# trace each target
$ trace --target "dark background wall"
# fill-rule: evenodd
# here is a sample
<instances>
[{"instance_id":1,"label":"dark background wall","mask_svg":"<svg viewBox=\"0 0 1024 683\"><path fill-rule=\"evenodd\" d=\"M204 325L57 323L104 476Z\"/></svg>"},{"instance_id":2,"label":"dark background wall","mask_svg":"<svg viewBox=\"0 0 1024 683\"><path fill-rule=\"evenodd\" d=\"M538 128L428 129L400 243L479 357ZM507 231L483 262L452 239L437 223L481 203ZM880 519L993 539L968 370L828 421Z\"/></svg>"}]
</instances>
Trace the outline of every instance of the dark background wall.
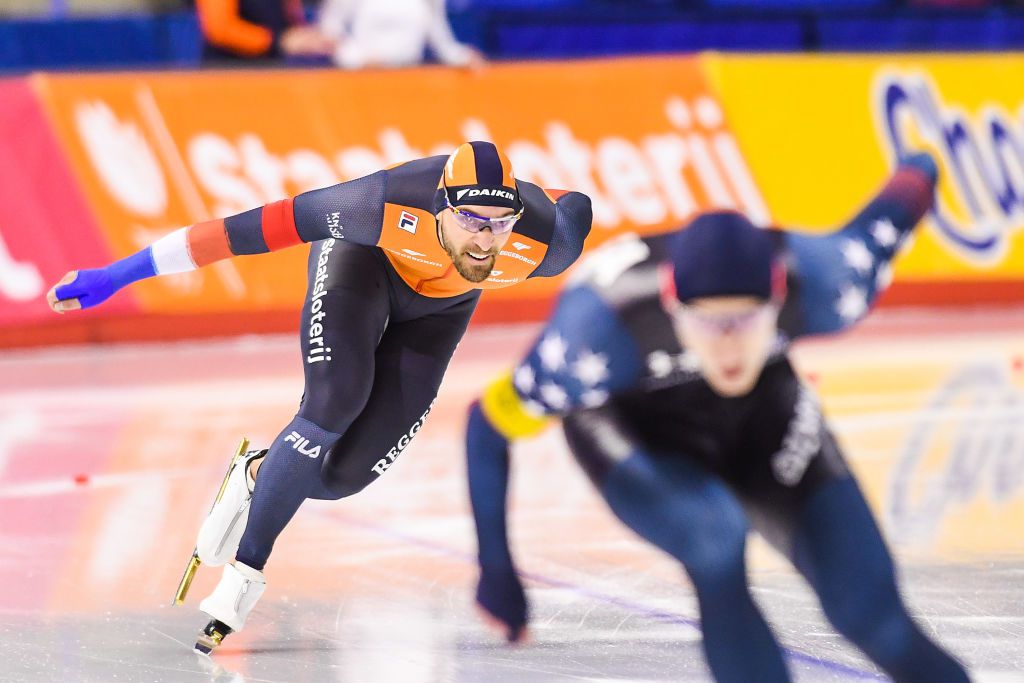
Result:
<instances>
[{"instance_id":1,"label":"dark background wall","mask_svg":"<svg viewBox=\"0 0 1024 683\"><path fill-rule=\"evenodd\" d=\"M730 51L1003 51L1024 49L1024 5L967 0L968 9L943 9L883 0L449 0L450 21L460 38L479 47L492 59L568 58L599 55L683 52L711 49ZM21 12L37 16L3 16L0 6L0 71L16 73L33 70L116 68L186 68L198 66L199 38L197 23L187 0L119 0L119 5L75 4L84 0L35 0ZM936 0L937 4L957 4L955 0Z\"/></svg>"}]
</instances>

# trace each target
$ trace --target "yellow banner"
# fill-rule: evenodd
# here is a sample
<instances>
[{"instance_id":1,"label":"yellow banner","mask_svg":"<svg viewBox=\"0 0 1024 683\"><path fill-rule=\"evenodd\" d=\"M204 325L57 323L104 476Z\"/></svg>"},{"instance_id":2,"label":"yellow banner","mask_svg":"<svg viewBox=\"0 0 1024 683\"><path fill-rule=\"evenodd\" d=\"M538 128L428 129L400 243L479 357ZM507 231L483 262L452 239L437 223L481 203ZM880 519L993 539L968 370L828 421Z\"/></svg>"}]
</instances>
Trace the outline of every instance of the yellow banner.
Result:
<instances>
[{"instance_id":1,"label":"yellow banner","mask_svg":"<svg viewBox=\"0 0 1024 683\"><path fill-rule=\"evenodd\" d=\"M835 225L837 214L851 213L889 171L901 150L928 150L939 160L941 179L937 205L911 250L898 262L897 277L906 280L1003 280L1024 277L1024 90L1024 56L991 55L905 56L741 56L705 55L702 63L725 108L745 159L776 221L819 229ZM1005 284L1024 289L1024 282Z\"/></svg>"}]
</instances>

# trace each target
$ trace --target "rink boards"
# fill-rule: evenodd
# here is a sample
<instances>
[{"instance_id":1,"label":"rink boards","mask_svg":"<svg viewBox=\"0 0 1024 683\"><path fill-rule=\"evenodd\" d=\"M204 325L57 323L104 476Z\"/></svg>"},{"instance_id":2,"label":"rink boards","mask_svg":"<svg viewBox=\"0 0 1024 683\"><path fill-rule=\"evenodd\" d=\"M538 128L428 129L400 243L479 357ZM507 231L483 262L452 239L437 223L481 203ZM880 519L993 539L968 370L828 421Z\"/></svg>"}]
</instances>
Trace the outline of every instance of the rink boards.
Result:
<instances>
[{"instance_id":1,"label":"rink boards","mask_svg":"<svg viewBox=\"0 0 1024 683\"><path fill-rule=\"evenodd\" d=\"M733 207L757 222L826 230L842 223L883 183L901 152L925 149L937 158L942 176L937 203L912 248L896 263L896 281L885 302L939 305L1024 301L1024 134L1020 116L1024 58L1017 55L893 55L785 56L705 55L493 65L481 73L433 68L384 72L296 71L40 75L0 81L0 211L0 346L103 339L155 339L291 328L302 292L303 250L232 260L201 271L142 283L87 317L56 322L41 301L49 285L71 268L96 266L133 253L176 227L236 212L425 155L448 153L461 139L492 139L508 151L518 176L546 187L579 189L593 198L594 224L587 248L626 231L647 233L677 226L698 210ZM538 319L561 280L534 281L490 293L477 313L480 321Z\"/></svg>"}]
</instances>

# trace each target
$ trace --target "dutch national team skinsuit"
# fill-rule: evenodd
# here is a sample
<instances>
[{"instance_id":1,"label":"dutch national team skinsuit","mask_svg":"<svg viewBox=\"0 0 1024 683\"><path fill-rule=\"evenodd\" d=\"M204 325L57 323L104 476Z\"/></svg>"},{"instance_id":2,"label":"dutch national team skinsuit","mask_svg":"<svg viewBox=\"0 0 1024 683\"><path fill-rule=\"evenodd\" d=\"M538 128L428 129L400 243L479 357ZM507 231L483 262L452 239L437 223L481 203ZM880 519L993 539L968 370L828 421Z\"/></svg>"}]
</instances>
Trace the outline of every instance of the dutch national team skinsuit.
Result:
<instances>
[{"instance_id":1,"label":"dutch national team skinsuit","mask_svg":"<svg viewBox=\"0 0 1024 683\"><path fill-rule=\"evenodd\" d=\"M454 154L413 161L361 178L280 201L230 217L180 229L133 256L103 269L80 271L76 280L55 290L59 300L77 299L83 308L96 305L130 282L155 275L188 271L231 256L263 253L307 242L312 242L300 333L305 385L299 413L277 438L260 470L237 560L261 570L276 538L305 498L335 499L356 493L387 470L426 418L452 355L467 326L482 289L506 287L531 278L558 275L578 258L591 225L590 200L581 193L547 190L513 177L507 158L490 143L474 142L462 145ZM461 276L440 241L436 215L454 203L496 205L488 199L496 196L521 214L486 280L472 283Z\"/></svg>"},{"instance_id":2,"label":"dutch national team skinsuit","mask_svg":"<svg viewBox=\"0 0 1024 683\"><path fill-rule=\"evenodd\" d=\"M790 339L839 331L857 322L888 283L889 262L932 202L935 166L928 157L913 157L897 170L882 191L842 229L824 236L779 231L771 235L787 262L788 294L779 317L779 335L754 389L739 397L722 397L703 379L695 359L682 348L662 300L672 276L669 255L680 232L645 239L625 238L598 249L581 264L532 348L514 370L491 384L470 411L467 439L468 472L479 545L481 572L477 601L509 625L513 640L526 623L526 604L507 542L505 514L509 442L539 432L551 417L560 416L569 448L618 517L640 535L681 561L692 579L700 602L705 652L718 681L787 680L780 651L748 593L743 555L748 523L791 560L815 588L833 625L898 680L963 681L963 671L920 633L904 609L896 591L892 563L866 505L823 418L813 389L801 383L786 356ZM730 222L728 214L709 214L694 221Z\"/></svg>"}]
</instances>

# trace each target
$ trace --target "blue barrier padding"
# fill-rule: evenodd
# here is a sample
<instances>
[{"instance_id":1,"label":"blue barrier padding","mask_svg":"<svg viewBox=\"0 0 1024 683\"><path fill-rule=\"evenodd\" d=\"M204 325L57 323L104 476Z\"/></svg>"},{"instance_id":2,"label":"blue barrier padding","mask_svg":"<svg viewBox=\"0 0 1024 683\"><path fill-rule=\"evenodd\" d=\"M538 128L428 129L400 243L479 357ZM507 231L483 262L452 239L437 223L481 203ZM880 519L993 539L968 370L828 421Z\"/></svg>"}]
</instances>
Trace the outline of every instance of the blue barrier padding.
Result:
<instances>
[{"instance_id":1,"label":"blue barrier padding","mask_svg":"<svg viewBox=\"0 0 1024 683\"><path fill-rule=\"evenodd\" d=\"M874 9L891 7L892 3L888 0L704 0L704 6L715 9L743 9L759 11L768 10L783 11L787 10L796 11L804 10L829 11L852 9Z\"/></svg>"},{"instance_id":2,"label":"blue barrier padding","mask_svg":"<svg viewBox=\"0 0 1024 683\"><path fill-rule=\"evenodd\" d=\"M167 59L160 47L161 19L142 16L52 20L28 20L9 22L3 26L12 31L11 38L17 45L10 56L12 62L0 61L0 69L35 69L74 66L87 67L160 64ZM0 57L8 57L6 51L0 51Z\"/></svg>"},{"instance_id":3,"label":"blue barrier padding","mask_svg":"<svg viewBox=\"0 0 1024 683\"><path fill-rule=\"evenodd\" d=\"M191 13L184 13L166 16L161 23L163 29L162 33L163 43L162 47L169 63L175 66L184 67L192 67L198 63L202 49L202 39L199 29L197 17Z\"/></svg>"},{"instance_id":4,"label":"blue barrier padding","mask_svg":"<svg viewBox=\"0 0 1024 683\"><path fill-rule=\"evenodd\" d=\"M6 69L11 69L20 68L24 61L23 51L20 40L18 27L12 22L0 22L0 72Z\"/></svg>"},{"instance_id":5,"label":"blue barrier padding","mask_svg":"<svg viewBox=\"0 0 1024 683\"><path fill-rule=\"evenodd\" d=\"M602 3L592 0L448 0L446 7L448 12L459 12L467 10L477 11L484 10L521 11L558 10L577 8L584 8Z\"/></svg>"},{"instance_id":6,"label":"blue barrier padding","mask_svg":"<svg viewBox=\"0 0 1024 683\"><path fill-rule=\"evenodd\" d=\"M819 47L826 51L951 50L1008 50L1024 48L1024 16L980 15L951 13L933 16L824 19L818 22Z\"/></svg>"},{"instance_id":7,"label":"blue barrier padding","mask_svg":"<svg viewBox=\"0 0 1024 683\"><path fill-rule=\"evenodd\" d=\"M481 49L492 59L565 58L609 55L690 52L702 50L745 51L889 51L1018 50L1024 47L1024 9L997 8L985 11L961 12L912 11L907 9L880 11L879 6L892 6L887 0L698 0L685 7L666 0L637 1L629 4L594 0L450 0L451 20L457 36ZM194 12L152 15L0 21L0 73L89 68L198 68L202 41Z\"/></svg>"},{"instance_id":8,"label":"blue barrier padding","mask_svg":"<svg viewBox=\"0 0 1024 683\"><path fill-rule=\"evenodd\" d=\"M799 21L782 19L707 21L701 20L682 21L634 22L623 24L605 24L597 22L581 22L572 24L548 22L519 25L504 23L496 30L496 52L506 58L555 58L569 56L595 56L609 54L646 54L676 52L690 52L708 49L764 51L794 51L802 48L803 30Z\"/></svg>"}]
</instances>

